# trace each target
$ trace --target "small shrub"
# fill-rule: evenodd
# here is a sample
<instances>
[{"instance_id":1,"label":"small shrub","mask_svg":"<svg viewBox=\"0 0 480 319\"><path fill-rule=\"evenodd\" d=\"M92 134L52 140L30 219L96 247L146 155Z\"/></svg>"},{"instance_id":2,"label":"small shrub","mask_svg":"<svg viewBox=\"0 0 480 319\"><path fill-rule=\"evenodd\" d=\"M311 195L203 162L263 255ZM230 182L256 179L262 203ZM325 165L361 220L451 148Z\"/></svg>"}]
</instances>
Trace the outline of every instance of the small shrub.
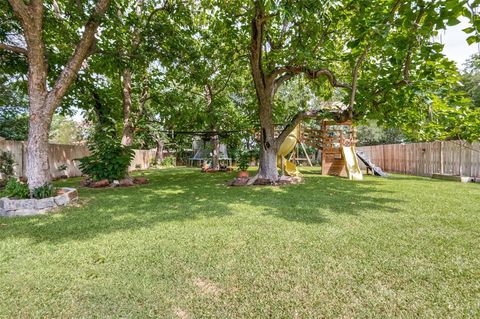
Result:
<instances>
[{"instance_id":1,"label":"small shrub","mask_svg":"<svg viewBox=\"0 0 480 319\"><path fill-rule=\"evenodd\" d=\"M44 185L33 189L31 193L31 197L33 198L40 199L44 198L53 197L55 194L55 190L52 184L47 183L47 184Z\"/></svg>"},{"instance_id":2,"label":"small shrub","mask_svg":"<svg viewBox=\"0 0 480 319\"><path fill-rule=\"evenodd\" d=\"M5 179L7 179L14 175L14 171L15 161L13 156L11 152L2 152L4 151L0 152L0 173L4 175Z\"/></svg>"},{"instance_id":3,"label":"small shrub","mask_svg":"<svg viewBox=\"0 0 480 319\"><path fill-rule=\"evenodd\" d=\"M166 157L161 161L161 165L165 167L171 167L175 166L176 161L174 156L169 156L167 157Z\"/></svg>"},{"instance_id":4,"label":"small shrub","mask_svg":"<svg viewBox=\"0 0 480 319\"><path fill-rule=\"evenodd\" d=\"M245 171L248 169L249 165L249 154L247 153L242 153L240 157L238 162L238 166L240 171Z\"/></svg>"},{"instance_id":5,"label":"small shrub","mask_svg":"<svg viewBox=\"0 0 480 319\"><path fill-rule=\"evenodd\" d=\"M83 173L88 175L95 181L106 179L110 181L124 179L128 172L128 168L134 156L134 151L129 147L125 147L115 139L107 135L101 136L101 134L97 134L93 141L88 145L91 155L80 159L80 168Z\"/></svg>"},{"instance_id":6,"label":"small shrub","mask_svg":"<svg viewBox=\"0 0 480 319\"><path fill-rule=\"evenodd\" d=\"M10 177L6 183L4 191L2 192L2 196L10 197L13 198L22 199L29 198L30 194L29 189L27 184L19 182L16 178Z\"/></svg>"}]
</instances>

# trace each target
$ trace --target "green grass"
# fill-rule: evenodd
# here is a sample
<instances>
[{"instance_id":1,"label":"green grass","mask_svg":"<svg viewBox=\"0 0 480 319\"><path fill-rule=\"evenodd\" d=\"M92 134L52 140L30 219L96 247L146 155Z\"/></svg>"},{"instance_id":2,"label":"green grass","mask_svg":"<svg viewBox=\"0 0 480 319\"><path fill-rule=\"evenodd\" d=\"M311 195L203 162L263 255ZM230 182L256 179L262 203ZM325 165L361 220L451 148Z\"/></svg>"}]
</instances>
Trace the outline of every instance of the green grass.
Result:
<instances>
[{"instance_id":1,"label":"green grass","mask_svg":"<svg viewBox=\"0 0 480 319\"><path fill-rule=\"evenodd\" d=\"M480 317L480 185L459 183L406 176L393 176L387 179L368 177L363 182L353 182L340 178L319 176L316 170L305 171L305 184L282 187L250 187L228 188L223 183L235 174L203 174L193 169L168 169L145 173L151 180L151 184L129 188L105 189L80 189L80 204L55 214L30 218L0 219L0 317L91 317L244 318L283 317L287 318L342 317ZM78 179L63 184L77 185Z\"/></svg>"}]
</instances>

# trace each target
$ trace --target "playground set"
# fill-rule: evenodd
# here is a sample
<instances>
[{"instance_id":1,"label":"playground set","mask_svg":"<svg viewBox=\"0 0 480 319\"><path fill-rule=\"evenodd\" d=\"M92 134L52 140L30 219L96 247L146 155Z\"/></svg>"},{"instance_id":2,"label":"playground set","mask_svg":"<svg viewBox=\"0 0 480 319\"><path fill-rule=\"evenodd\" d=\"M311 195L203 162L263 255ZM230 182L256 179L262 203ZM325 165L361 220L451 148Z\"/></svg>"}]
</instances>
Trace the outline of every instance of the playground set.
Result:
<instances>
[{"instance_id":1,"label":"playground set","mask_svg":"<svg viewBox=\"0 0 480 319\"><path fill-rule=\"evenodd\" d=\"M309 128L303 127L301 123L292 131L282 144L278 152L278 165L283 174L290 176L299 176L300 174L295 163L306 159L309 165L313 166L305 147L307 145L320 151L322 160L321 159L322 175L329 175L346 177L352 180L363 180L363 175L359 165L358 159L363 162L369 171L378 176L387 176L384 172L369 159L366 155L361 152L357 152L355 148L357 142L356 137L356 130L351 121L339 123L334 121L327 120L323 120L320 125L320 129ZM299 147L304 153L306 158L298 158L298 152ZM289 160L285 157L291 154Z\"/></svg>"},{"instance_id":2,"label":"playground set","mask_svg":"<svg viewBox=\"0 0 480 319\"><path fill-rule=\"evenodd\" d=\"M356 151L355 147L357 142L356 135L356 129L351 121L341 122L337 122L330 120L322 120L319 124L319 128L307 127L301 123L288 135L281 145L277 153L277 166L281 170L281 174L293 177L297 177L301 175L296 164L306 161L309 166L313 166L311 158L307 151L307 146L317 150L321 153L321 159L322 175L328 175L346 177L351 180L363 180L363 175L359 165L359 160L366 166L367 172L377 176L386 176L382 169L374 164L363 152ZM201 138L198 136L193 138L192 146L193 152L193 156L188 159L189 166L198 166L202 167L202 171L209 171L208 163L211 158L211 147L209 138L205 136ZM220 154L219 159L222 168L221 171L228 171L232 164L232 159L228 156L226 144L220 144ZM299 157L302 152L304 157Z\"/></svg>"}]
</instances>

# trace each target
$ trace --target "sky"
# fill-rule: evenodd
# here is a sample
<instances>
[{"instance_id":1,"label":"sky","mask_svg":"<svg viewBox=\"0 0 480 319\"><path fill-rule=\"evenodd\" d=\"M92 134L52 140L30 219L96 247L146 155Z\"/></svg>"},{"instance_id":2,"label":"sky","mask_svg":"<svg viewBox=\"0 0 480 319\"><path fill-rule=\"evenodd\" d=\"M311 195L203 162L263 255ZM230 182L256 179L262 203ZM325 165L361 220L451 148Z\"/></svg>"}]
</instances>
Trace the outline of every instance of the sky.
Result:
<instances>
[{"instance_id":1,"label":"sky","mask_svg":"<svg viewBox=\"0 0 480 319\"><path fill-rule=\"evenodd\" d=\"M466 42L467 34L461 30L469 26L467 18L461 18L461 23L455 26L451 26L445 31L440 35L441 41L444 45L443 53L450 59L456 62L458 67L463 70L463 65L469 57L473 54L480 52L479 44L474 44L470 45Z\"/></svg>"}]
</instances>

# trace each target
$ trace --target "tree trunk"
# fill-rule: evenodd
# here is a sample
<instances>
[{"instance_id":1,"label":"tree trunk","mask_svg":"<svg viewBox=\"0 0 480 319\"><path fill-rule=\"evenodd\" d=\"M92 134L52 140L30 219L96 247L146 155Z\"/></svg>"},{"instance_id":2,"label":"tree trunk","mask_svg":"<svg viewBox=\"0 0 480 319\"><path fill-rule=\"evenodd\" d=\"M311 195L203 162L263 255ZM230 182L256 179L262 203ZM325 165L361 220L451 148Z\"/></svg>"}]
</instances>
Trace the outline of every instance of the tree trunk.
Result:
<instances>
[{"instance_id":1,"label":"tree trunk","mask_svg":"<svg viewBox=\"0 0 480 319\"><path fill-rule=\"evenodd\" d=\"M132 76L131 72L128 68L124 70L122 75L123 85L122 90L123 88L123 130L121 143L125 146L129 146L132 144L133 140L134 129L131 117L132 99L131 87L132 81Z\"/></svg>"},{"instance_id":2,"label":"tree trunk","mask_svg":"<svg viewBox=\"0 0 480 319\"><path fill-rule=\"evenodd\" d=\"M163 161L163 154L164 144L162 139L161 138L157 138L156 140L157 146L155 157L155 161L158 165L159 164Z\"/></svg>"},{"instance_id":3,"label":"tree trunk","mask_svg":"<svg viewBox=\"0 0 480 319\"><path fill-rule=\"evenodd\" d=\"M279 177L277 167L277 147L274 134L275 134L275 130L273 122L273 116L271 100L266 96L262 94L263 98L259 97L260 111L261 137L260 154L259 163L258 178L267 179L273 182L277 181Z\"/></svg>"},{"instance_id":4,"label":"tree trunk","mask_svg":"<svg viewBox=\"0 0 480 319\"><path fill-rule=\"evenodd\" d=\"M35 101L31 99L30 104L29 133L27 144L27 160L26 171L29 187L31 190L49 183L51 178L48 156L48 135L52 117L48 114L42 113L43 101Z\"/></svg>"},{"instance_id":5,"label":"tree trunk","mask_svg":"<svg viewBox=\"0 0 480 319\"><path fill-rule=\"evenodd\" d=\"M216 126L213 105L213 101L214 95L212 89L209 84L206 84L204 88L205 90L205 97L207 105L207 111L210 115L211 122L210 127L211 132L216 132ZM212 133L211 139L212 151L212 170L220 170L219 157L219 147L220 147L218 134Z\"/></svg>"},{"instance_id":6,"label":"tree trunk","mask_svg":"<svg viewBox=\"0 0 480 319\"><path fill-rule=\"evenodd\" d=\"M259 168L256 178L268 179L272 182L276 182L279 177L276 163L277 159L277 145L274 134L273 113L272 105L275 92L275 88L274 77L268 76L264 73L262 62L262 42L264 38L265 16L264 8L262 2L255 2L255 15L251 23L252 29L250 51L250 63L252 75L254 81L259 108L259 116L261 128L261 142L260 149Z\"/></svg>"},{"instance_id":7,"label":"tree trunk","mask_svg":"<svg viewBox=\"0 0 480 319\"><path fill-rule=\"evenodd\" d=\"M95 40L95 34L100 23L100 19L105 13L110 4L110 0L98 0L94 11L85 25L82 36L69 60L57 78L51 90L47 89L48 68L47 57L45 53L45 47L42 36L43 30L44 6L42 1L31 1L27 4L22 0L8 0L22 27L23 34L27 45L29 110L30 117L29 122L29 135L27 145L27 165L26 172L29 188L31 190L49 183L51 179L49 170L48 155L48 136L53 114L67 92L86 58L90 53Z\"/></svg>"},{"instance_id":8,"label":"tree trunk","mask_svg":"<svg viewBox=\"0 0 480 319\"><path fill-rule=\"evenodd\" d=\"M220 146L218 134L214 134L211 136L212 152L212 169L214 170L218 170L220 169L219 158L219 154ZM215 129L213 125L212 131L215 131Z\"/></svg>"}]
</instances>

